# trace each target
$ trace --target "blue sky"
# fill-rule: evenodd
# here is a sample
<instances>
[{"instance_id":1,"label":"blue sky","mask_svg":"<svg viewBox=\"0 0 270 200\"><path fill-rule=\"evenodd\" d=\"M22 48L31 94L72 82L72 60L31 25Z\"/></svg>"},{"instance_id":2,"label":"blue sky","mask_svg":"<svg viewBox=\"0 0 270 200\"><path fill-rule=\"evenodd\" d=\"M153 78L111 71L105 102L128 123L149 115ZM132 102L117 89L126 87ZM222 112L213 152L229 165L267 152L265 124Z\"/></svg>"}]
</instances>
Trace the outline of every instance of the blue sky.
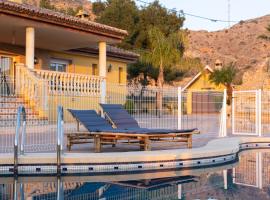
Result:
<instances>
[{"instance_id":1,"label":"blue sky","mask_svg":"<svg viewBox=\"0 0 270 200\"><path fill-rule=\"evenodd\" d=\"M183 10L184 12L209 18L214 19L228 20L228 0L158 0L161 4L169 9ZM230 16L231 21L238 21L243 20L250 19L270 14L270 0L230 0L231 9ZM193 30L204 30L213 31L228 28L229 23L223 22L213 22L189 16L186 16L184 27ZM149 3L155 0L142 0ZM143 5L143 3L136 2L139 5ZM233 26L234 23L229 24ZM96 0L90 0L93 2Z\"/></svg>"},{"instance_id":2,"label":"blue sky","mask_svg":"<svg viewBox=\"0 0 270 200\"><path fill-rule=\"evenodd\" d=\"M184 12L210 18L226 20L228 19L228 0L160 0L160 3L168 8L174 8L178 10L184 10ZM231 8L231 20L236 21L244 20L254 18L265 15L270 14L270 0L230 0ZM186 20L184 26L184 27L188 28L192 30L204 30L213 31L223 29L228 27L228 23L214 22L209 21L188 16L186 16ZM147 2L151 2L154 0L143 0ZM230 24L233 25L233 23Z\"/></svg>"}]
</instances>

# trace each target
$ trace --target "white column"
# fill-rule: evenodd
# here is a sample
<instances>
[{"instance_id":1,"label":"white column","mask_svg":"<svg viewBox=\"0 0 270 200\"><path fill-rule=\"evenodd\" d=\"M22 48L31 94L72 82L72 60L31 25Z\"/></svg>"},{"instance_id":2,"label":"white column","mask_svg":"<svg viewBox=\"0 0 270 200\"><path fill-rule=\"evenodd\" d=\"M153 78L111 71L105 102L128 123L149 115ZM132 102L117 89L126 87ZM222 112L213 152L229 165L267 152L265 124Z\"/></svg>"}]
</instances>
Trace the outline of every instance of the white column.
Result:
<instances>
[{"instance_id":1,"label":"white column","mask_svg":"<svg viewBox=\"0 0 270 200\"><path fill-rule=\"evenodd\" d=\"M101 103L106 103L106 71L107 73L106 64L106 42L99 42L99 76L103 77L104 79L101 84Z\"/></svg>"},{"instance_id":2,"label":"white column","mask_svg":"<svg viewBox=\"0 0 270 200\"><path fill-rule=\"evenodd\" d=\"M34 63L35 47L35 31L33 27L27 27L26 30L26 43L25 47L26 49L25 62L26 66L30 69L34 69Z\"/></svg>"}]
</instances>

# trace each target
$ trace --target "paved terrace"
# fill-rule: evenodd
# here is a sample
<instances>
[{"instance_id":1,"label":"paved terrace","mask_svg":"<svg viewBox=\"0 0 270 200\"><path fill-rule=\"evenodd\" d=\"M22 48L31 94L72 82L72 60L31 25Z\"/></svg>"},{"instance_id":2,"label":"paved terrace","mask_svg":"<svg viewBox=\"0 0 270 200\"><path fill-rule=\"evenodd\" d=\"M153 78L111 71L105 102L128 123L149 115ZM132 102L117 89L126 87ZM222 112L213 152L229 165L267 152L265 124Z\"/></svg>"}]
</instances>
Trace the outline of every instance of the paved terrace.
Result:
<instances>
[{"instance_id":1,"label":"paved terrace","mask_svg":"<svg viewBox=\"0 0 270 200\"><path fill-rule=\"evenodd\" d=\"M47 125L35 126L27 126L26 133L25 152L51 152L56 150L56 124L45 124ZM218 137L219 127L219 115L195 115L183 116L182 121L183 128L192 128L197 127L201 132L201 134L193 136L193 147L200 147L206 145L209 141ZM156 128L177 128L177 116L164 116L160 118L153 116L135 116L139 122L142 127ZM0 130L0 153L7 153L13 151L13 143L14 139L15 127L2 127ZM102 152L115 152L138 151L139 147L138 145L119 144L114 147L110 145L106 145L102 147ZM152 142L152 150L175 149L183 149L187 148L186 143L166 142ZM84 152L93 152L94 148L92 143L87 144L76 144L72 146L71 152L77 152L75 153ZM64 132L65 134L74 132L76 129L76 123L65 123L64 126L65 131ZM80 131L85 131L84 127L80 126ZM65 138L65 145L66 143L66 136ZM66 145L65 147L64 147L66 152Z\"/></svg>"}]
</instances>

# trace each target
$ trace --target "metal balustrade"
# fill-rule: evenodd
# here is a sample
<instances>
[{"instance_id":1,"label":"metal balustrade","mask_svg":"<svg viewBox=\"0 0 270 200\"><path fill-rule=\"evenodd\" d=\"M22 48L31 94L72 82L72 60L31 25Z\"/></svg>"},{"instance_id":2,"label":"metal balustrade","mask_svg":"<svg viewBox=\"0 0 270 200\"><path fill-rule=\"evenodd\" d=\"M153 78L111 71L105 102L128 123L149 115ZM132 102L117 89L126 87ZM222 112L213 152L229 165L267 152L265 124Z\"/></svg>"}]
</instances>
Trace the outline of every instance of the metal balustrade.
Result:
<instances>
[{"instance_id":1,"label":"metal balustrade","mask_svg":"<svg viewBox=\"0 0 270 200\"><path fill-rule=\"evenodd\" d=\"M165 87L161 89L154 87L147 87L143 88L131 86L126 86L107 83L107 89L106 102L113 104L123 104L128 111L139 123L141 127L152 128L192 128L197 127L205 137L213 138L218 136L220 127L226 127L226 125L221 126L220 122L224 120L224 112L220 113L222 106L224 97L224 92L205 91L207 98L198 96L193 98L188 91L181 91L181 88L173 87ZM77 128L76 123L66 109L93 109L100 113L101 109L99 105L101 100L100 96L95 96L51 95L49 98L49 105L46 111L48 118L42 118L34 111L28 101L14 95L15 96L0 97L1 106L11 112L1 116L0 117L7 117L14 116L13 118L7 119L0 122L0 145L0 152L5 153L14 152L13 143L15 134L16 110L20 104L24 106L27 113L26 127L27 135L24 136L23 141L24 145L22 150L28 153L39 152L57 152L57 117L58 119L57 106L60 105L63 107L63 119L65 123L62 130L65 134L74 132ZM65 151L66 145L66 137L63 137L61 149ZM157 97L158 93L162 94L162 98L158 100ZM162 101L162 106L157 106L158 101ZM84 131L84 126L79 128ZM198 93L198 91L189 91L191 92ZM7 122L10 124L5 124Z\"/></svg>"},{"instance_id":2,"label":"metal balustrade","mask_svg":"<svg viewBox=\"0 0 270 200\"><path fill-rule=\"evenodd\" d=\"M14 143L14 174L17 174L18 172L18 157L22 152L23 154L24 146L24 140L26 128L26 115L25 108L22 106L21 105L18 109L17 116L17 120L15 136ZM20 150L22 150L23 151L19 151L19 141L21 135L21 146ZM22 131L21 128L21 121L23 122L22 125Z\"/></svg>"},{"instance_id":3,"label":"metal balustrade","mask_svg":"<svg viewBox=\"0 0 270 200\"><path fill-rule=\"evenodd\" d=\"M58 106L57 115L58 116L57 119L57 174L60 175L61 175L61 155L63 151L64 136L63 129L63 123L64 125L63 116L63 108L62 106Z\"/></svg>"}]
</instances>

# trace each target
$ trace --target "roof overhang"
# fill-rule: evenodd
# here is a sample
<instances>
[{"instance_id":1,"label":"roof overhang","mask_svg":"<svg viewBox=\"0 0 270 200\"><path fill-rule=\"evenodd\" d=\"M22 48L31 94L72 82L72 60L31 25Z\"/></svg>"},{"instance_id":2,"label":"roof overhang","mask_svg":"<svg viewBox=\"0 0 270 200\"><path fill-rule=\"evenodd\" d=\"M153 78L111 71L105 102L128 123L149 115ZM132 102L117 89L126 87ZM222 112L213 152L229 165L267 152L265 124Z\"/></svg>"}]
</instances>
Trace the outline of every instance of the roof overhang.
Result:
<instances>
[{"instance_id":1,"label":"roof overhang","mask_svg":"<svg viewBox=\"0 0 270 200\"><path fill-rule=\"evenodd\" d=\"M111 46L107 46L107 56L118 60L122 60L129 63L133 63L137 61L139 57L139 55L130 51L125 50L115 47ZM98 56L99 53L98 48L97 46L92 46L92 47L76 49L71 50L68 52L74 53L81 54L85 55Z\"/></svg>"},{"instance_id":2,"label":"roof overhang","mask_svg":"<svg viewBox=\"0 0 270 200\"><path fill-rule=\"evenodd\" d=\"M0 42L25 46L25 29L30 26L35 28L35 46L42 49L65 50L88 47L89 46L96 45L99 41L103 41L109 44L117 44L127 35L126 31L101 24L90 21L88 21L56 12L46 9L42 9L32 6L10 2L4 0L0 0Z\"/></svg>"}]
</instances>

